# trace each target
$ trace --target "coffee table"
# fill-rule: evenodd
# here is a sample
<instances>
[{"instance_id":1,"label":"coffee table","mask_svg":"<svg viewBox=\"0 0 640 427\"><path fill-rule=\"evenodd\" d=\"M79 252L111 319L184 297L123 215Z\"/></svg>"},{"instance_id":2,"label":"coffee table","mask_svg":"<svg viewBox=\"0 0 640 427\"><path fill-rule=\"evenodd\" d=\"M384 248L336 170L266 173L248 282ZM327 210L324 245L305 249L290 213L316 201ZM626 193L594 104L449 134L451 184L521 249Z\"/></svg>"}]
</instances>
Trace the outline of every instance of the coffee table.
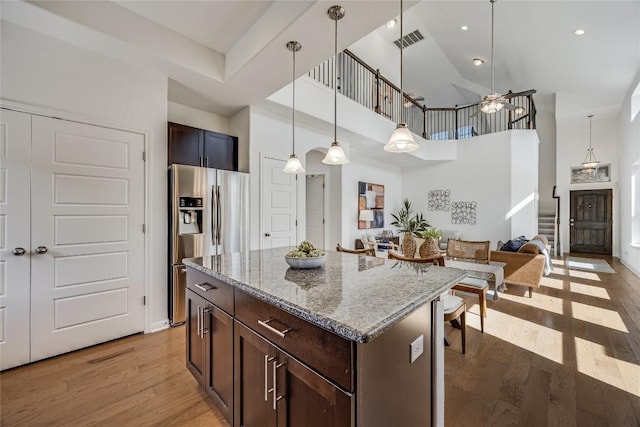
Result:
<instances>
[{"instance_id":1,"label":"coffee table","mask_svg":"<svg viewBox=\"0 0 640 427\"><path fill-rule=\"evenodd\" d=\"M506 263L492 261L488 264L484 264L465 261L445 259L445 266L450 267L459 268L468 272L467 277L470 277L483 280L487 280L489 284L493 284L493 290L488 290L493 294L491 299L495 300L499 299L498 292L506 290L506 286L504 283L504 267Z\"/></svg>"}]
</instances>

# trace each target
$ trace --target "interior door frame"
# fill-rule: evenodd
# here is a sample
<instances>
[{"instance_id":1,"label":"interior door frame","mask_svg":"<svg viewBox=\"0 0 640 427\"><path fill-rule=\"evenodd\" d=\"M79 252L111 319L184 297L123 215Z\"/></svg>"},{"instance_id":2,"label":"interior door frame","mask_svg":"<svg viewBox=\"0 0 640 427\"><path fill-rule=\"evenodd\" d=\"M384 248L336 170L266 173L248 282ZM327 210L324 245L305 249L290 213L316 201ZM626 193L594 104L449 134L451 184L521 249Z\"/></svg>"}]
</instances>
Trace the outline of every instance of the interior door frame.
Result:
<instances>
[{"instance_id":1,"label":"interior door frame","mask_svg":"<svg viewBox=\"0 0 640 427\"><path fill-rule=\"evenodd\" d=\"M567 252L571 252L571 196L573 192L598 191L609 191L611 194L611 233L610 237L611 243L611 254L608 256L616 257L618 256L617 243L617 208L616 204L617 194L616 188L609 186L598 186L587 188L577 188L573 185L568 191L566 203L567 208L566 225L567 234L566 243Z\"/></svg>"},{"instance_id":2,"label":"interior door frame","mask_svg":"<svg viewBox=\"0 0 640 427\"><path fill-rule=\"evenodd\" d=\"M323 171L308 171L304 174L305 178L304 188L305 188L304 194L305 198L305 218L304 222L305 228L305 239L308 239L307 232L308 223L307 218L307 211L306 198L309 192L308 191L307 176L311 175L318 176L322 176L323 178L322 198L323 200L322 212L323 222L322 232L324 244L323 246L325 249L331 247L328 243L328 234L327 219L328 215L327 210L327 197L326 193L327 185L327 173Z\"/></svg>"},{"instance_id":3,"label":"interior door frame","mask_svg":"<svg viewBox=\"0 0 640 427\"><path fill-rule=\"evenodd\" d=\"M133 129L121 126L115 126L96 121L80 115L58 110L34 106L0 98L0 107L23 113L46 117L61 119L66 121L123 131L138 134L143 137L143 147L145 155L143 169L143 181L144 189L143 214L145 230L143 240L143 260L144 264L143 271L143 280L144 292L147 302L144 306L144 333L148 333L157 331L168 328L168 320L159 322L152 324L150 305L149 303L154 292L150 288L149 279L150 275L149 248L150 231L152 227L149 214L150 211L149 194L150 183L149 179L149 160L151 156L149 140L149 132L137 129Z\"/></svg>"}]
</instances>

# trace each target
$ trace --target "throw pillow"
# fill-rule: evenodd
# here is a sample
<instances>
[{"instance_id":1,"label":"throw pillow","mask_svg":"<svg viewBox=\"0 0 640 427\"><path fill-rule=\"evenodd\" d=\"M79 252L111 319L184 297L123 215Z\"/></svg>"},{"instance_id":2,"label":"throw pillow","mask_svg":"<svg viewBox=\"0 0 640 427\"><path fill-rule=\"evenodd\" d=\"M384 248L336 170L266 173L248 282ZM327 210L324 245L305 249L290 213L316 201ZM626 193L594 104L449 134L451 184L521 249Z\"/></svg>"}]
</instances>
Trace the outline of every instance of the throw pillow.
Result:
<instances>
[{"instance_id":1,"label":"throw pillow","mask_svg":"<svg viewBox=\"0 0 640 427\"><path fill-rule=\"evenodd\" d=\"M529 241L528 240L525 236L519 236L506 242L499 250L504 251L517 252L520 248L522 246Z\"/></svg>"}]
</instances>

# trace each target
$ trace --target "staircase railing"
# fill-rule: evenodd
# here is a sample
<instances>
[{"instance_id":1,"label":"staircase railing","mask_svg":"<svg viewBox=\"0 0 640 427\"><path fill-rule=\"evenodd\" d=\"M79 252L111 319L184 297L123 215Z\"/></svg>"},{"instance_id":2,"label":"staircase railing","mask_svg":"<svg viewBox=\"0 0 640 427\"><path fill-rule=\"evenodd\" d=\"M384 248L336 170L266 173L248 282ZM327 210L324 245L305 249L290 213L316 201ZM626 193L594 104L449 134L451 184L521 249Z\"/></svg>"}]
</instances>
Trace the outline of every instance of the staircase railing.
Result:
<instances>
[{"instance_id":1,"label":"staircase railing","mask_svg":"<svg viewBox=\"0 0 640 427\"><path fill-rule=\"evenodd\" d=\"M436 140L459 139L512 129L536 129L536 109L532 94L537 92L533 90L516 93L510 92L504 95L508 102L523 110L520 114L505 108L494 114L486 114L479 112L479 103L447 108L426 107L405 93L401 101L400 96L400 89L381 74L379 70L372 67L347 49L337 55L337 72L338 90L341 94L370 109L396 123L400 122L404 109L404 120L410 130L426 139ZM333 89L333 57L309 71L309 77Z\"/></svg>"},{"instance_id":2,"label":"staircase railing","mask_svg":"<svg viewBox=\"0 0 640 427\"><path fill-rule=\"evenodd\" d=\"M560 196L557 195L556 190L555 184L553 188L552 196L556 201L555 211L554 232L554 255L559 257L560 253L560 243L559 239L560 227Z\"/></svg>"}]
</instances>

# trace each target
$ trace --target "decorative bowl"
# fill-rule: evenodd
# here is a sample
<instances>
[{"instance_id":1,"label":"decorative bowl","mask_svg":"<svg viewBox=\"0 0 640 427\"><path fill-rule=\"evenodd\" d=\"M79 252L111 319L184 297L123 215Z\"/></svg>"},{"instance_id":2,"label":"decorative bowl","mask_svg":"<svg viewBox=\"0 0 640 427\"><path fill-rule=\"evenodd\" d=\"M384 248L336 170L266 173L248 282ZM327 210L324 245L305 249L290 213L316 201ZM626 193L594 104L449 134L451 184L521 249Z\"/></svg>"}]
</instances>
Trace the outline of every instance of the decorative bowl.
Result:
<instances>
[{"instance_id":1,"label":"decorative bowl","mask_svg":"<svg viewBox=\"0 0 640 427\"><path fill-rule=\"evenodd\" d=\"M298 258L285 256L286 261L292 268L297 269L309 269L316 268L320 267L324 265L326 260L326 255L321 255L323 256L316 257Z\"/></svg>"}]
</instances>

